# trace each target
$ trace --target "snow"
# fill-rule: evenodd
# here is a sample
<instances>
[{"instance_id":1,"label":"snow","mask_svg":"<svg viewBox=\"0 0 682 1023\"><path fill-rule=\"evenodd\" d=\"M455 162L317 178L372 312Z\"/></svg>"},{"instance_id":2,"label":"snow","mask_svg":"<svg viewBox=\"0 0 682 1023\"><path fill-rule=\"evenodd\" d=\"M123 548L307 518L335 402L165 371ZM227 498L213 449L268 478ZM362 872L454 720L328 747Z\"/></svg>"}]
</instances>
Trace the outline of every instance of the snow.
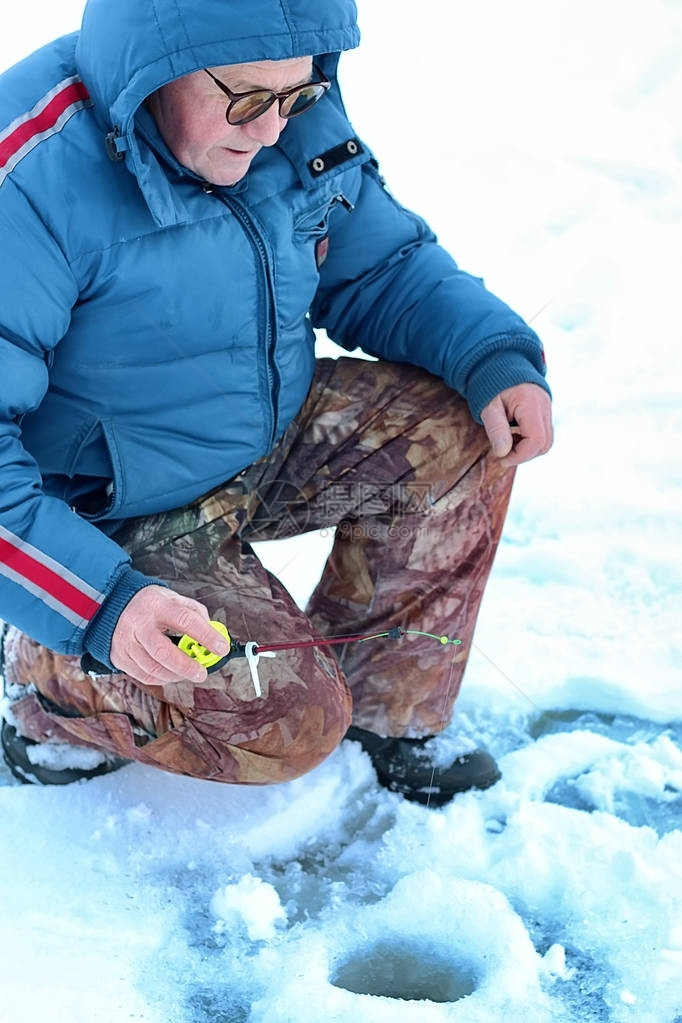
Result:
<instances>
[{"instance_id":1,"label":"snow","mask_svg":"<svg viewBox=\"0 0 682 1023\"><path fill-rule=\"evenodd\" d=\"M309 1023L487 1021L507 1015L527 1023L679 1023L682 1019L682 641L682 511L680 311L682 8L678 1L586 0L480 0L476 5L424 0L417 10L405 0L360 0L363 47L343 59L346 99L358 132L371 141L393 193L425 215L463 266L480 275L535 325L545 341L555 397L556 445L549 455L520 469L505 536L483 606L458 712L441 744L480 743L496 754L504 779L487 792L465 794L440 811L409 803L379 788L368 759L357 744L344 743L319 769L286 786L249 790L179 778L134 765L87 783L51 790L16 785L0 768L0 1013L14 1023L64 1019L72 1023ZM0 66L78 24L81 3L25 0L0 38ZM304 601L330 538L311 536L259 547L259 553Z\"/></svg>"},{"instance_id":2,"label":"snow","mask_svg":"<svg viewBox=\"0 0 682 1023\"><path fill-rule=\"evenodd\" d=\"M287 918L275 888L260 878L247 873L237 883L227 885L215 894L210 907L218 920L214 928L215 933L223 933L225 929L235 924L244 926L249 940L253 942L261 940L266 941L274 939L277 933L277 924L286 922Z\"/></svg>"}]
</instances>

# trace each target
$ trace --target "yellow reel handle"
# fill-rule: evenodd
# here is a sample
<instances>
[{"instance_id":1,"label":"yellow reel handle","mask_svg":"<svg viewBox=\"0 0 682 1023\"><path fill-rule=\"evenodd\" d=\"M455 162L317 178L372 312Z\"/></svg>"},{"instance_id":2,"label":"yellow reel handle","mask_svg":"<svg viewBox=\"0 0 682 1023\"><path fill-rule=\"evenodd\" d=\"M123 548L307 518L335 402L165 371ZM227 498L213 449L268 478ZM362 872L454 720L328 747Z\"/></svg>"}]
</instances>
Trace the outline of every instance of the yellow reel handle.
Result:
<instances>
[{"instance_id":1,"label":"yellow reel handle","mask_svg":"<svg viewBox=\"0 0 682 1023\"><path fill-rule=\"evenodd\" d=\"M177 642L178 647L188 656L202 665L208 670L220 661L224 660L224 655L216 654L200 644L193 638L185 634ZM226 627L222 622L216 621L211 621L210 625L226 639L231 644L231 637Z\"/></svg>"}]
</instances>

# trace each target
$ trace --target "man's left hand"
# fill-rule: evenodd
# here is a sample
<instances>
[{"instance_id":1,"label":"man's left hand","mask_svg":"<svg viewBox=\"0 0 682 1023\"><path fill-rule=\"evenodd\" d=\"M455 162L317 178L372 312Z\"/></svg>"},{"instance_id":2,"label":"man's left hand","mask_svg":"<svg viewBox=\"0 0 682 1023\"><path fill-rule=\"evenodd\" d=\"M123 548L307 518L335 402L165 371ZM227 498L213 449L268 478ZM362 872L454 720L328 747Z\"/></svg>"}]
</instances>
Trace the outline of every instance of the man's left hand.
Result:
<instances>
[{"instance_id":1,"label":"man's left hand","mask_svg":"<svg viewBox=\"0 0 682 1023\"><path fill-rule=\"evenodd\" d=\"M532 383L523 383L506 389L496 396L482 411L481 419L490 442L492 451L505 467L515 466L547 452L553 443L553 433L550 397L544 389Z\"/></svg>"}]
</instances>

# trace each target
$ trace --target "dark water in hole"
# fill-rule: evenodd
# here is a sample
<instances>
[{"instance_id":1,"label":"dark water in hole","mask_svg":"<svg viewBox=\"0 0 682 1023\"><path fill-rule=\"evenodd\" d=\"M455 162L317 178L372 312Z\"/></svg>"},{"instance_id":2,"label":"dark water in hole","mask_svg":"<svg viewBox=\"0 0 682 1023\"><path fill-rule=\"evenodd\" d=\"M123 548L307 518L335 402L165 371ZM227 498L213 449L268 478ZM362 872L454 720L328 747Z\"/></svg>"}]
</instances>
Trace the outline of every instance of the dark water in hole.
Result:
<instances>
[{"instance_id":1,"label":"dark water in hole","mask_svg":"<svg viewBox=\"0 0 682 1023\"><path fill-rule=\"evenodd\" d=\"M378 944L367 950L359 950L357 955L340 966L331 979L335 986L356 993L387 997L403 1000L427 1000L443 1003L454 1002L471 994L475 990L476 982L473 969L465 964L444 959L441 953L432 954L423 949L416 950L407 943L401 945L387 942Z\"/></svg>"}]
</instances>

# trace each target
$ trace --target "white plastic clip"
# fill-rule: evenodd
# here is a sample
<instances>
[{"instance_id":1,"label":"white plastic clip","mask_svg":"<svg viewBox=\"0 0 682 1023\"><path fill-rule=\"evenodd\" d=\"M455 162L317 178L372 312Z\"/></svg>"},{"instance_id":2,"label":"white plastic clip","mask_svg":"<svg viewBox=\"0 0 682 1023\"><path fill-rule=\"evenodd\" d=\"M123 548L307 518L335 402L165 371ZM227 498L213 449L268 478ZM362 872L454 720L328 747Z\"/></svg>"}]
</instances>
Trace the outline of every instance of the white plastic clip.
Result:
<instances>
[{"instance_id":1,"label":"white plastic clip","mask_svg":"<svg viewBox=\"0 0 682 1023\"><path fill-rule=\"evenodd\" d=\"M257 697L261 697L262 693L258 672L258 664L261 657L276 657L275 651L265 651L258 654L258 647L257 643L250 641L245 644L245 657L249 666L255 692Z\"/></svg>"}]
</instances>

